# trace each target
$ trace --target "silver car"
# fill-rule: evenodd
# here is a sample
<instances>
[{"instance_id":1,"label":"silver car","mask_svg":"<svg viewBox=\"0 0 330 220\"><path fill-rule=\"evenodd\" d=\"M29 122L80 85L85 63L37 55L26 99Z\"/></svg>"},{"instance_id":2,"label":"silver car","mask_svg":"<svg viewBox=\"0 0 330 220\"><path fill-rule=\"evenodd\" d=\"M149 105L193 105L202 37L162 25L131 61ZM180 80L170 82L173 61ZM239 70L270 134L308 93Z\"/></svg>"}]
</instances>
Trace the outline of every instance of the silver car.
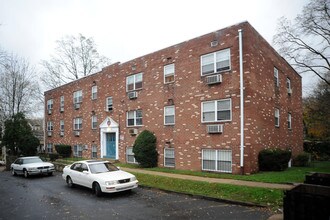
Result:
<instances>
[{"instance_id":1,"label":"silver car","mask_svg":"<svg viewBox=\"0 0 330 220\"><path fill-rule=\"evenodd\" d=\"M22 174L26 178L30 176L31 175L35 175L46 174L50 176L52 175L55 170L55 166L51 163L42 161L39 156L33 156L31 157L21 157L16 159L14 163L11 164L11 169L12 175L17 175Z\"/></svg>"}]
</instances>

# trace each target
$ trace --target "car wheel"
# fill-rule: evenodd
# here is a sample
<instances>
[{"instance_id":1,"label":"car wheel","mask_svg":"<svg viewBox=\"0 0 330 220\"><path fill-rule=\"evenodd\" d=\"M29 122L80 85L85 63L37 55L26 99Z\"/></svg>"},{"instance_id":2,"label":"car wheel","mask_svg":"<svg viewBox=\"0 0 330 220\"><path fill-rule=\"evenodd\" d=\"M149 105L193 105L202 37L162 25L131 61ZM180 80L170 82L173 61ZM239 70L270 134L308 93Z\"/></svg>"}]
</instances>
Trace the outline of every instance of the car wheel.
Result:
<instances>
[{"instance_id":1,"label":"car wheel","mask_svg":"<svg viewBox=\"0 0 330 220\"><path fill-rule=\"evenodd\" d=\"M17 175L13 168L11 170L12 175L15 176Z\"/></svg>"},{"instance_id":2,"label":"car wheel","mask_svg":"<svg viewBox=\"0 0 330 220\"><path fill-rule=\"evenodd\" d=\"M24 177L27 178L29 177L28 171L26 169L22 172L24 172Z\"/></svg>"},{"instance_id":3,"label":"car wheel","mask_svg":"<svg viewBox=\"0 0 330 220\"><path fill-rule=\"evenodd\" d=\"M99 184L98 183L94 183L94 187L93 187L95 195L98 197L102 195L102 192Z\"/></svg>"},{"instance_id":4,"label":"car wheel","mask_svg":"<svg viewBox=\"0 0 330 220\"><path fill-rule=\"evenodd\" d=\"M72 188L74 185L72 180L70 176L69 175L66 179L66 180L68 187Z\"/></svg>"}]
</instances>

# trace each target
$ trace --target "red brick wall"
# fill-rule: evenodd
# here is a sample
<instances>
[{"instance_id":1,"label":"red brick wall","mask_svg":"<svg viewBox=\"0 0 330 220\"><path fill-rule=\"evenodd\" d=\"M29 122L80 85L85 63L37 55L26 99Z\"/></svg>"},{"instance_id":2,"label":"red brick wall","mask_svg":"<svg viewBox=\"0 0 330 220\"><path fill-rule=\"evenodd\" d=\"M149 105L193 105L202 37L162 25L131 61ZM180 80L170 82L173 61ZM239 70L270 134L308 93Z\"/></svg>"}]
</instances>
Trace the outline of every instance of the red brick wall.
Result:
<instances>
[{"instance_id":1,"label":"red brick wall","mask_svg":"<svg viewBox=\"0 0 330 220\"><path fill-rule=\"evenodd\" d=\"M45 112L45 121L52 120L54 124L54 136L46 138L46 143L84 144L88 146L88 150L83 152L84 157L90 157L92 142L100 146L100 135L98 130L91 130L91 114L97 115L99 124L109 116L119 124L120 137L119 146L119 160L126 162L126 146L132 146L136 137L129 134L126 124L126 111L139 109L143 110L143 126L137 127L139 132L145 129L154 132L157 138L157 147L159 154L159 165L163 166L164 157L163 150L167 142L175 149L176 169L201 170L201 151L206 148L217 149L232 149L233 173L240 173L240 118L238 29L243 29L244 74L245 94L245 157L244 169L246 173L257 172L257 155L262 148L273 147L289 148L296 154L302 150L302 118L301 95L301 78L265 41L248 23L244 22L164 49L135 59L122 64L117 63L105 68L101 72L46 92L45 100L54 98L54 106L53 113L49 115ZM232 121L224 123L224 132L220 134L207 134L206 129L206 123L201 123L201 101L214 100L229 98L232 102ZM227 48L231 49L231 70L222 73L222 83L211 86L205 84L201 75L200 59L201 55ZM138 91L138 98L134 100L128 99L126 92L126 76L143 71L143 88ZM175 126L164 126L164 107L170 104L172 99L175 106ZM164 84L163 73L164 65L175 63L175 82L171 84ZM83 89L83 101L80 110L73 109L73 91ZM73 136L73 117L83 117L83 127L80 137ZM280 88L275 91L273 69L275 65L280 71ZM281 109L280 127L276 128L274 124L274 110L275 106ZM108 96L113 96L113 112L105 112L105 101ZM59 137L59 119L65 119L65 137ZM293 90L292 96L288 96L286 91L286 77L290 77ZM91 91L94 81L98 88L98 100L91 100ZM292 130L288 130L286 124L286 115L289 110L292 114ZM65 95L65 109L64 113L59 112L60 95ZM217 39L219 43L216 47L210 47L210 42Z\"/></svg>"}]
</instances>

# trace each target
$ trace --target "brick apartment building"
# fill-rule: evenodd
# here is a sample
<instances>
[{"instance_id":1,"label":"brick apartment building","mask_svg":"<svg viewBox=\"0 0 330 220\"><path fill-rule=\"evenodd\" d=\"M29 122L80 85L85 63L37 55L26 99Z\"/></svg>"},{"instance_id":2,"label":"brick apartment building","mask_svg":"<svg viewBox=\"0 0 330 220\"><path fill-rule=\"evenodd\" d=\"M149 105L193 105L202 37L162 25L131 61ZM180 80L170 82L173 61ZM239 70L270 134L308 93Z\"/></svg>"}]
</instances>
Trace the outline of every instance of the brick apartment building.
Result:
<instances>
[{"instance_id":1,"label":"brick apartment building","mask_svg":"<svg viewBox=\"0 0 330 220\"><path fill-rule=\"evenodd\" d=\"M89 158L108 158L130 163L135 163L132 146L138 134L145 129L152 131L157 139L157 148L159 155L158 165L180 169L224 172L237 174L242 172L251 173L258 171L258 152L265 148L274 148L291 149L294 156L303 150L303 138L301 78L294 70L257 32L247 21L204 35L123 63L115 63L94 74L45 92L45 114L46 132L45 143L46 151L53 152L55 144L68 144L73 146L74 156ZM243 87L240 83L243 76Z\"/></svg>"}]
</instances>

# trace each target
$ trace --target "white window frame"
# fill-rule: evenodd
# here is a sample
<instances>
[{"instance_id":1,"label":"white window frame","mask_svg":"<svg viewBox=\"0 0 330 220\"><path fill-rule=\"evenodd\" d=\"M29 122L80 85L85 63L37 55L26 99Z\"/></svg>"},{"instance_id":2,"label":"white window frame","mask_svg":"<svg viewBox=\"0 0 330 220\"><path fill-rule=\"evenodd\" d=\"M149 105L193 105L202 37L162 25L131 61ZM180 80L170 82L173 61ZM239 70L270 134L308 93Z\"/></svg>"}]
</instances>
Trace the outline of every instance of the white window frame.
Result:
<instances>
[{"instance_id":1,"label":"white window frame","mask_svg":"<svg viewBox=\"0 0 330 220\"><path fill-rule=\"evenodd\" d=\"M201 107L202 111L201 118L202 123L215 122L221 122L232 121L232 100L230 99L221 99L219 100L205 101L201 103ZM223 109L223 111L230 111L230 119L222 120L217 120L218 113L217 109L218 105L218 102L226 102L229 101L229 109ZM204 119L204 104L208 104L206 103L214 103L214 111L211 112L215 112L214 113L214 120L206 121Z\"/></svg>"},{"instance_id":2,"label":"white window frame","mask_svg":"<svg viewBox=\"0 0 330 220\"><path fill-rule=\"evenodd\" d=\"M126 119L126 123L127 127L130 127L143 126L143 115L142 110L134 110L132 111L128 111L126 115L127 121ZM134 121L134 125L129 125L128 121L129 119L131 120L133 119ZM137 112L140 111L142 116L141 117L137 117ZM134 118L129 118L129 113L132 113L133 111L133 117ZM137 124L137 120L140 119L141 119L142 123L141 121L141 124Z\"/></svg>"},{"instance_id":3,"label":"white window frame","mask_svg":"<svg viewBox=\"0 0 330 220\"><path fill-rule=\"evenodd\" d=\"M106 100L106 111L110 112L111 111L113 110L113 98L111 97L107 97Z\"/></svg>"},{"instance_id":4,"label":"white window frame","mask_svg":"<svg viewBox=\"0 0 330 220\"><path fill-rule=\"evenodd\" d=\"M64 130L64 120L60 120L60 131L63 132Z\"/></svg>"},{"instance_id":5,"label":"white window frame","mask_svg":"<svg viewBox=\"0 0 330 220\"><path fill-rule=\"evenodd\" d=\"M228 173L232 173L232 150L228 150L212 149L202 149L202 170L209 171L221 172ZM212 161L214 161L214 169L211 169L204 166L204 163L206 159L208 159L208 162L209 160L211 165ZM219 163L222 163L220 162L229 163L231 164L228 167L231 169L223 169L223 167L219 166ZM207 151L214 154L211 155L213 158L206 158L206 151ZM230 154L230 156L222 155L220 154ZM225 160L224 158L225 156Z\"/></svg>"},{"instance_id":6,"label":"white window frame","mask_svg":"<svg viewBox=\"0 0 330 220\"><path fill-rule=\"evenodd\" d=\"M127 147L126 150L126 159L127 163L137 164L138 163L135 158L134 156L133 147ZM128 158L133 157L133 161L132 161Z\"/></svg>"},{"instance_id":7,"label":"white window frame","mask_svg":"<svg viewBox=\"0 0 330 220\"><path fill-rule=\"evenodd\" d=\"M292 115L289 111L288 116L288 129L291 130L292 128Z\"/></svg>"},{"instance_id":8,"label":"white window frame","mask_svg":"<svg viewBox=\"0 0 330 220\"><path fill-rule=\"evenodd\" d=\"M274 112L275 120L275 127L280 127L280 109L276 108L275 108Z\"/></svg>"},{"instance_id":9,"label":"white window frame","mask_svg":"<svg viewBox=\"0 0 330 220\"><path fill-rule=\"evenodd\" d=\"M228 48L226 49L220 50L215 52L206 54L201 56L200 60L201 70L201 76L205 76L213 74L223 72L232 70L231 69L231 53L230 48ZM206 66L205 65L205 60L203 63L203 59L206 57L212 57L213 54L212 63L208 65L213 64L213 72L205 73L203 73L203 66ZM217 61L225 61L228 60L229 64L229 65L228 69L224 69L224 70L217 71ZM219 56L224 55L222 54L226 55L226 59L217 60ZM227 53L229 54L226 54ZM204 62L204 65L203 64Z\"/></svg>"},{"instance_id":10,"label":"white window frame","mask_svg":"<svg viewBox=\"0 0 330 220\"><path fill-rule=\"evenodd\" d=\"M97 116L96 115L92 115L91 118L91 125L92 129L97 129L97 124L98 126L97 121Z\"/></svg>"},{"instance_id":11,"label":"white window frame","mask_svg":"<svg viewBox=\"0 0 330 220\"><path fill-rule=\"evenodd\" d=\"M126 77L126 91L128 92L142 89L143 87L143 73L141 73L143 72L132 75ZM133 89L129 89L128 86L129 85L131 85L127 83L130 81L132 81L133 87ZM138 88L136 87L137 83L141 83L141 87ZM142 79L138 81L137 81L139 77L140 78Z\"/></svg>"},{"instance_id":12,"label":"white window frame","mask_svg":"<svg viewBox=\"0 0 330 220\"><path fill-rule=\"evenodd\" d=\"M47 131L53 131L53 122L52 121L48 121L47 124Z\"/></svg>"},{"instance_id":13,"label":"white window frame","mask_svg":"<svg viewBox=\"0 0 330 220\"><path fill-rule=\"evenodd\" d=\"M93 85L95 86L92 86L91 93L91 98L92 100L96 100L97 98L97 93L98 89L97 91L97 85Z\"/></svg>"},{"instance_id":14,"label":"white window frame","mask_svg":"<svg viewBox=\"0 0 330 220\"><path fill-rule=\"evenodd\" d=\"M74 104L77 104L82 102L82 90L77 90L79 91L75 91L73 94L73 100Z\"/></svg>"},{"instance_id":15,"label":"white window frame","mask_svg":"<svg viewBox=\"0 0 330 220\"><path fill-rule=\"evenodd\" d=\"M64 108L64 96L61 96L60 99L60 108Z\"/></svg>"},{"instance_id":16,"label":"white window frame","mask_svg":"<svg viewBox=\"0 0 330 220\"><path fill-rule=\"evenodd\" d=\"M53 151L53 144L51 143L47 143L47 153L52 153Z\"/></svg>"},{"instance_id":17,"label":"white window frame","mask_svg":"<svg viewBox=\"0 0 330 220\"><path fill-rule=\"evenodd\" d=\"M95 144L91 146L92 150L91 148L91 157L93 158L97 158L97 144L96 146Z\"/></svg>"},{"instance_id":18,"label":"white window frame","mask_svg":"<svg viewBox=\"0 0 330 220\"><path fill-rule=\"evenodd\" d=\"M175 80L175 64L173 63L165 66L164 67L164 84L166 84L173 83ZM166 81L167 78L171 79L172 77L173 75L173 80L171 81Z\"/></svg>"},{"instance_id":19,"label":"white window frame","mask_svg":"<svg viewBox=\"0 0 330 220\"><path fill-rule=\"evenodd\" d=\"M167 167L175 167L175 149L173 148L164 148L164 166ZM173 163L168 163L168 159L173 160Z\"/></svg>"},{"instance_id":20,"label":"white window frame","mask_svg":"<svg viewBox=\"0 0 330 220\"><path fill-rule=\"evenodd\" d=\"M74 118L73 122L73 126L74 130L82 130L82 118L80 117L76 118Z\"/></svg>"},{"instance_id":21,"label":"white window frame","mask_svg":"<svg viewBox=\"0 0 330 220\"><path fill-rule=\"evenodd\" d=\"M275 66L274 69L274 82L276 87L279 87L279 72L277 68Z\"/></svg>"},{"instance_id":22,"label":"white window frame","mask_svg":"<svg viewBox=\"0 0 330 220\"><path fill-rule=\"evenodd\" d=\"M82 153L83 147L81 144L76 144L78 145L74 145L73 150L73 156L76 157L82 157Z\"/></svg>"},{"instance_id":23,"label":"white window frame","mask_svg":"<svg viewBox=\"0 0 330 220\"><path fill-rule=\"evenodd\" d=\"M169 106L165 106L164 109L164 125L174 125L175 123L175 106L173 105ZM171 123L167 123L166 121L166 117L173 117L173 122ZM169 109L173 109L173 116L172 114L170 115L167 114L167 110Z\"/></svg>"},{"instance_id":24,"label":"white window frame","mask_svg":"<svg viewBox=\"0 0 330 220\"><path fill-rule=\"evenodd\" d=\"M53 108L53 99L49 99L47 102L47 110L52 110Z\"/></svg>"}]
</instances>

